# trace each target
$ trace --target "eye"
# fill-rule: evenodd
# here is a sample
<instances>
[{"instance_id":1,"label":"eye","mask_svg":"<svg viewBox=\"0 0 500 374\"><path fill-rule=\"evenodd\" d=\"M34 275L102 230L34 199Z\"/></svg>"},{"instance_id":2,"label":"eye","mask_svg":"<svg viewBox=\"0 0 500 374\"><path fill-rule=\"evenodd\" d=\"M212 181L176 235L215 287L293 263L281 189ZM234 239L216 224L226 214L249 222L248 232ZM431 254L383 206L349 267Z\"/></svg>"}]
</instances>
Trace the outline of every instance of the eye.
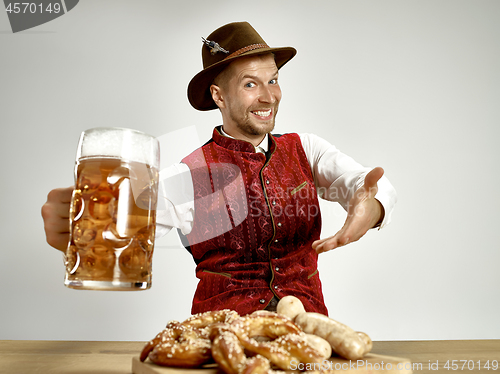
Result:
<instances>
[{"instance_id":1,"label":"eye","mask_svg":"<svg viewBox=\"0 0 500 374\"><path fill-rule=\"evenodd\" d=\"M273 78L270 82L269 80L269 84L270 84L274 85L278 83L278 79L276 77L274 80Z\"/></svg>"},{"instance_id":2,"label":"eye","mask_svg":"<svg viewBox=\"0 0 500 374\"><path fill-rule=\"evenodd\" d=\"M255 83L251 82L249 82L245 84L245 87L248 88L252 88L256 86Z\"/></svg>"}]
</instances>

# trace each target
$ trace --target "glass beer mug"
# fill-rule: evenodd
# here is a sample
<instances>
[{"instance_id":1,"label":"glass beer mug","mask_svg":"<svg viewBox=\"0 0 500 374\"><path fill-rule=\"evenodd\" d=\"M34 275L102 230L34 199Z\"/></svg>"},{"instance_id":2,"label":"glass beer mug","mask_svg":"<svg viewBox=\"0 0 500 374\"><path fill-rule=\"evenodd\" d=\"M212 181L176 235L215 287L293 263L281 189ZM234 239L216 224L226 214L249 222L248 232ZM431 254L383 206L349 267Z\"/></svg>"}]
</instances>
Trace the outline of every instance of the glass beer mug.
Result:
<instances>
[{"instance_id":1,"label":"glass beer mug","mask_svg":"<svg viewBox=\"0 0 500 374\"><path fill-rule=\"evenodd\" d=\"M157 139L149 135L134 130L121 128L94 128L85 131L81 134L77 150L75 170L75 187L73 192L70 210L70 239L66 253L66 265L65 286L76 289L111 290L142 290L150 288L152 279L152 259L155 235L156 209L158 190L159 144Z\"/></svg>"}]
</instances>

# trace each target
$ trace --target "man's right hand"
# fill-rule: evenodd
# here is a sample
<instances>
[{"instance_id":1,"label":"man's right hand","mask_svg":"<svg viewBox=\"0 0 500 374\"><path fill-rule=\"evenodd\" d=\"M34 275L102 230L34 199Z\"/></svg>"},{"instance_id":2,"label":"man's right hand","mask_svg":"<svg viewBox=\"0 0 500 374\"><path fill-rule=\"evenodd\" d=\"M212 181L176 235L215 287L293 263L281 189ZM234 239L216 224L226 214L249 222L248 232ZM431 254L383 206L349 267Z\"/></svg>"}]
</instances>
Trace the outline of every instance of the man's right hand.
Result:
<instances>
[{"instance_id":1,"label":"man's right hand","mask_svg":"<svg viewBox=\"0 0 500 374\"><path fill-rule=\"evenodd\" d=\"M42 206L41 213L43 217L47 243L53 247L61 251L66 252L67 247L69 240L69 217L71 197L74 187L69 187L67 188L60 188L50 191L47 197L47 202Z\"/></svg>"}]
</instances>

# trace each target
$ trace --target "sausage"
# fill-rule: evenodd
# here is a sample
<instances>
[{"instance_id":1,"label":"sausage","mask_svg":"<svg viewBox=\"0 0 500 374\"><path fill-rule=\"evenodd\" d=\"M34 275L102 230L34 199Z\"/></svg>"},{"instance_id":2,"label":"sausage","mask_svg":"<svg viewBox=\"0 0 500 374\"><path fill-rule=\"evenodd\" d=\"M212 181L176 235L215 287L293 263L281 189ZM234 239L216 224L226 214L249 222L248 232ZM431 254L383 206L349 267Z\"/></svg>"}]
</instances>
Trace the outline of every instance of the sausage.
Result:
<instances>
[{"instance_id":1,"label":"sausage","mask_svg":"<svg viewBox=\"0 0 500 374\"><path fill-rule=\"evenodd\" d=\"M371 340L366 334L360 335L349 327L322 314L311 312L297 314L294 321L306 333L317 335L329 342L334 352L347 359L354 360L361 358L370 351L372 345Z\"/></svg>"},{"instance_id":2,"label":"sausage","mask_svg":"<svg viewBox=\"0 0 500 374\"><path fill-rule=\"evenodd\" d=\"M302 303L296 296L289 295L282 298L279 302L277 306L277 313L288 317L293 320L294 320L296 316L300 313L306 312Z\"/></svg>"},{"instance_id":3,"label":"sausage","mask_svg":"<svg viewBox=\"0 0 500 374\"><path fill-rule=\"evenodd\" d=\"M371 338L366 334L362 332L357 332L345 325L331 318L321 314L312 312L306 312L302 303L298 298L289 295L282 298L277 306L277 313L287 316L293 320L305 333L315 335L327 341L335 353L347 359L354 360L361 358L372 349L373 345Z\"/></svg>"},{"instance_id":4,"label":"sausage","mask_svg":"<svg viewBox=\"0 0 500 374\"><path fill-rule=\"evenodd\" d=\"M323 359L327 359L331 357L332 355L332 348L330 344L324 339L316 335L312 334L305 333L304 335L307 342L315 349L319 352L321 353Z\"/></svg>"}]
</instances>

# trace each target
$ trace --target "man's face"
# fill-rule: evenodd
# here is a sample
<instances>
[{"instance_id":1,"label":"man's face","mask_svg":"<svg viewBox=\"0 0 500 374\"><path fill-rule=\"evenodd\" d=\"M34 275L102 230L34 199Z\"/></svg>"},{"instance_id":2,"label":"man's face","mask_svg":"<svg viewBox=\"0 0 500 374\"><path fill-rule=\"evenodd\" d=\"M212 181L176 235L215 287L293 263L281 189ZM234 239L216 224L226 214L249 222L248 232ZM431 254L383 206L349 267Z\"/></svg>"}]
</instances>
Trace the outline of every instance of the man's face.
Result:
<instances>
[{"instance_id":1,"label":"man's face","mask_svg":"<svg viewBox=\"0 0 500 374\"><path fill-rule=\"evenodd\" d=\"M222 113L224 124L224 130L233 137L250 141L260 141L266 133L271 132L274 128L276 115L281 97L281 90L278 83L278 70L273 55L267 55L257 56L239 59L230 64L222 74L219 82L216 78L217 88L214 98Z\"/></svg>"}]
</instances>

